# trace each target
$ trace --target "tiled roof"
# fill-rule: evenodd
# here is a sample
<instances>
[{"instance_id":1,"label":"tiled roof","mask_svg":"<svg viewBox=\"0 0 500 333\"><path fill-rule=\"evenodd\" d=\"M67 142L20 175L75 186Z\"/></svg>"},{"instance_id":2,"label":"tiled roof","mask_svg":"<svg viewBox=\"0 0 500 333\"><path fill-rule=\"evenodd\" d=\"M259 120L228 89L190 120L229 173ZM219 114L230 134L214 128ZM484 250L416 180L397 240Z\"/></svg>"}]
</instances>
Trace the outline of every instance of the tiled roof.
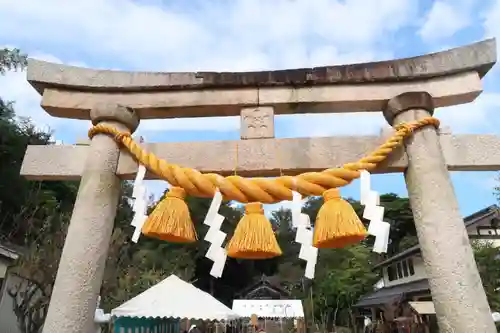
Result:
<instances>
[{"instance_id":1,"label":"tiled roof","mask_svg":"<svg viewBox=\"0 0 500 333\"><path fill-rule=\"evenodd\" d=\"M415 281L390 287L386 287L379 289L372 293L364 296L359 300L355 307L368 307L372 306L385 304L400 300L404 298L406 294L419 292L429 290L429 285L427 279L424 279Z\"/></svg>"}]
</instances>

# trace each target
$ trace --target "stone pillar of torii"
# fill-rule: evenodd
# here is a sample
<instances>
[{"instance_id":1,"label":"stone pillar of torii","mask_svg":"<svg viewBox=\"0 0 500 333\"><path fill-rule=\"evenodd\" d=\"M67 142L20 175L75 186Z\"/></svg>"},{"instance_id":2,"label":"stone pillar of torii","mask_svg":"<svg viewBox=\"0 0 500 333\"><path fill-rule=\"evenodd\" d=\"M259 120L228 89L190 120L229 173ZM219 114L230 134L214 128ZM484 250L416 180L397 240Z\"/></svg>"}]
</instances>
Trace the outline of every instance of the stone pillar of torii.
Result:
<instances>
[{"instance_id":1,"label":"stone pillar of torii","mask_svg":"<svg viewBox=\"0 0 500 333\"><path fill-rule=\"evenodd\" d=\"M496 41L492 39L430 55L373 63L263 72L233 73L200 72L196 73L133 73L93 70L29 60L28 80L42 96L42 107L52 116L89 120L95 125L103 122L134 133L141 119L225 116L241 116L241 141L222 141L144 144L145 149L170 162L205 172L216 172L224 176L234 173L234 156L238 148L238 174L242 176L277 176L281 172L292 175L308 171L317 171L357 160L382 142L385 135L278 139L274 138L274 116L281 114L348 112L380 112L391 126L433 115L435 108L472 102L482 91L481 79L496 62ZM414 133L375 173L403 172L441 332L468 333L496 332L448 171L500 170L500 137L489 135L455 135L429 126ZM135 178L138 164L108 136L97 133L88 145L29 146L20 173L31 180L81 180L44 328L44 333L93 332L95 300L99 293L120 190L120 180ZM147 172L144 179L155 179L155 175Z\"/></svg>"}]
</instances>

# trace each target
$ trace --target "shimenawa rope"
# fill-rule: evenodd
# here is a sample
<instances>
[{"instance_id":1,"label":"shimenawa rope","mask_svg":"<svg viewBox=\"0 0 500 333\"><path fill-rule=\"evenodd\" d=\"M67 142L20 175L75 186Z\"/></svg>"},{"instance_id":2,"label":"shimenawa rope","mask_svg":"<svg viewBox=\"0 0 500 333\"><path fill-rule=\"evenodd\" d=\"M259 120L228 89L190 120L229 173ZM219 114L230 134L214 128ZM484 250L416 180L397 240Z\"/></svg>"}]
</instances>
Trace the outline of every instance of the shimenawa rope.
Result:
<instances>
[{"instance_id":1,"label":"shimenawa rope","mask_svg":"<svg viewBox=\"0 0 500 333\"><path fill-rule=\"evenodd\" d=\"M258 202L269 204L275 203L285 200L292 200L292 188L304 196L320 196L328 189L337 188L347 185L359 177L362 170L373 171L378 164L386 159L394 149L401 145L404 139L414 131L428 125L439 126L439 119L428 117L421 120L409 123L404 123L397 126L396 131L385 143L381 145L373 152L354 163L348 163L339 168L326 169L320 172L308 172L295 176L281 176L273 179L263 178L246 178L235 175L225 177L212 173L202 173L194 169L181 167L170 163L146 151L136 143L129 133L120 131L109 125L99 124L91 128L88 134L90 138L98 134L107 134L113 137L117 143L123 145L140 164L144 165L147 169L174 186L183 188L188 195L203 197L213 197L218 187L225 200L235 200L243 203Z\"/></svg>"}]
</instances>

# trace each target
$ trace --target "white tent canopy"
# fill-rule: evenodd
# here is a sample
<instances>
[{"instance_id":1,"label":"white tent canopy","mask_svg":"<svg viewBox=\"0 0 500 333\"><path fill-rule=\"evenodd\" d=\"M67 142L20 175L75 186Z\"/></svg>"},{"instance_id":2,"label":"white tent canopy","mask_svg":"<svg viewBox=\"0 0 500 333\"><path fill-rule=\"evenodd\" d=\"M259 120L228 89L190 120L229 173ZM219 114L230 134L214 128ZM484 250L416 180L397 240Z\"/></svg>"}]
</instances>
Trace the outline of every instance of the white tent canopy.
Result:
<instances>
[{"instance_id":1,"label":"white tent canopy","mask_svg":"<svg viewBox=\"0 0 500 333\"><path fill-rule=\"evenodd\" d=\"M170 275L169 277L111 311L111 315L115 317L134 317L171 318L213 320L229 320L238 318L239 316L229 308L209 294L182 280L175 275Z\"/></svg>"}]
</instances>

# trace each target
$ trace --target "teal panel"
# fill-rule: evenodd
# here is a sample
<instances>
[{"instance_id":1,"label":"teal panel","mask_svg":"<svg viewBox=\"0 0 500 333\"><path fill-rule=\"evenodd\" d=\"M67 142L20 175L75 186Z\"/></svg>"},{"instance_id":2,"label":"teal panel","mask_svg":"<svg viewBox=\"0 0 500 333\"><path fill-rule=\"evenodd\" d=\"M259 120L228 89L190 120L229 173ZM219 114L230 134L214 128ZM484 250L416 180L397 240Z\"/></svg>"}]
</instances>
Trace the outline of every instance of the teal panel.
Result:
<instances>
[{"instance_id":1,"label":"teal panel","mask_svg":"<svg viewBox=\"0 0 500 333\"><path fill-rule=\"evenodd\" d=\"M114 333L180 333L180 322L178 319L148 318L124 317L119 317L114 319Z\"/></svg>"}]
</instances>

